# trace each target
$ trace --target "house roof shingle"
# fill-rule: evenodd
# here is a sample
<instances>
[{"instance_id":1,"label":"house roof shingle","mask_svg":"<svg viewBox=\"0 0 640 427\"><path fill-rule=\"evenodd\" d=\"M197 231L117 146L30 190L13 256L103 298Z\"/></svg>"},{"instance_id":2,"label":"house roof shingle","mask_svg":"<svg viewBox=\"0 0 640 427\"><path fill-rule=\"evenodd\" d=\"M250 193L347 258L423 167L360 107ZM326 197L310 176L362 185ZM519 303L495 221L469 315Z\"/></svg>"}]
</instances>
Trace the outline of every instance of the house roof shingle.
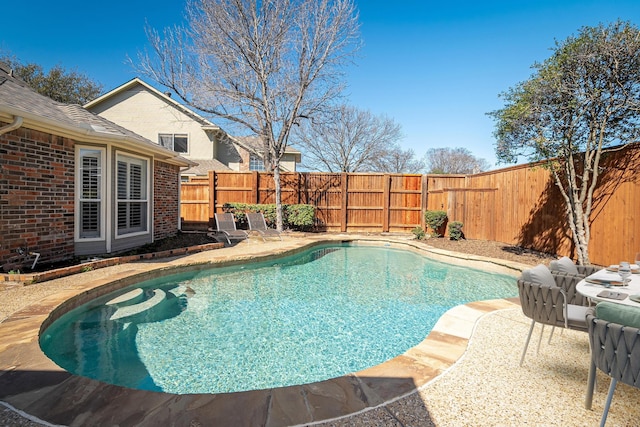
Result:
<instances>
[{"instance_id":1,"label":"house roof shingle","mask_svg":"<svg viewBox=\"0 0 640 427\"><path fill-rule=\"evenodd\" d=\"M232 169L227 166L216 159L197 159L193 160L197 165L190 168L181 172L181 175L187 175L202 176L207 175L209 170L218 171L231 171Z\"/></svg>"},{"instance_id":2,"label":"house roof shingle","mask_svg":"<svg viewBox=\"0 0 640 427\"><path fill-rule=\"evenodd\" d=\"M183 166L191 166L192 162L179 156L174 152L158 145L137 134L95 114L78 105L60 103L38 93L31 88L23 81L15 76L6 64L0 62L0 119L10 123L17 117L23 118L23 126L30 127L53 134L68 137L82 141L107 141L116 142L140 151L152 153L159 158Z\"/></svg>"}]
</instances>

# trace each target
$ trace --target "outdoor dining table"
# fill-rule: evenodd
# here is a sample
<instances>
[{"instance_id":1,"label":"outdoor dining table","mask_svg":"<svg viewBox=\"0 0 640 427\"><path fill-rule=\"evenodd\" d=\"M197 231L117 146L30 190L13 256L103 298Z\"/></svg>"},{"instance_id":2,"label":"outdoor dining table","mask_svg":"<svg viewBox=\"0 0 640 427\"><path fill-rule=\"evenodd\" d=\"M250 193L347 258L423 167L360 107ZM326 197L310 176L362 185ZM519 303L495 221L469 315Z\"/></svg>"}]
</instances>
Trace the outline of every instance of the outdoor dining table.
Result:
<instances>
[{"instance_id":1,"label":"outdoor dining table","mask_svg":"<svg viewBox=\"0 0 640 427\"><path fill-rule=\"evenodd\" d=\"M615 286L616 282L622 284L622 280L617 271L611 271L608 269L602 269L580 281L575 288L577 292L595 302L606 301L640 308L640 303L633 300L637 295L640 302L640 274L634 273L630 277L624 286ZM614 285L607 287L604 284L611 281ZM631 270L640 271L634 264Z\"/></svg>"}]
</instances>

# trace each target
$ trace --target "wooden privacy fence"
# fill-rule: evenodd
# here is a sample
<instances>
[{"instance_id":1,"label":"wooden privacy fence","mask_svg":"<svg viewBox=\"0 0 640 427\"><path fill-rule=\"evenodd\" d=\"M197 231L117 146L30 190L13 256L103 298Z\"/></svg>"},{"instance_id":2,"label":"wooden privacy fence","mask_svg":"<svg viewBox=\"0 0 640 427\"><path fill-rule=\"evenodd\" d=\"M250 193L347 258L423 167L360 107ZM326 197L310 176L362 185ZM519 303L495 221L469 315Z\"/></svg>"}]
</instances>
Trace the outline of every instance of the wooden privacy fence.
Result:
<instances>
[{"instance_id":1,"label":"wooden privacy fence","mask_svg":"<svg viewBox=\"0 0 640 427\"><path fill-rule=\"evenodd\" d=\"M394 232L408 232L417 226L424 226L423 209L426 194L423 190L423 175L380 174L281 173L282 203L287 204L310 204L316 206L316 228L323 231ZM181 201L181 214L183 221L183 229L201 229L212 225L213 214L221 211L224 203L257 203L262 204L275 203L275 188L272 174L261 172L244 172L210 171L207 178L193 178L188 182L182 184Z\"/></svg>"},{"instance_id":2,"label":"wooden privacy fence","mask_svg":"<svg viewBox=\"0 0 640 427\"><path fill-rule=\"evenodd\" d=\"M338 174L330 173L281 173L282 201L287 204L306 203L316 206L316 224L318 230L350 232L409 232L418 225L424 228L424 210L446 210L449 221L462 221L464 235L470 239L497 241L554 254L573 256L573 245L566 219L564 202L548 171L539 165L521 165L473 175ZM600 182L595 192L591 226L590 255L592 263L603 265L615 264L622 260L631 260L640 249L640 150L634 145L606 157L602 164ZM181 213L184 229L205 228L212 224L213 212L220 212L224 203L274 203L274 186L272 173L230 172L210 172L208 177L194 179L182 185Z\"/></svg>"}]
</instances>

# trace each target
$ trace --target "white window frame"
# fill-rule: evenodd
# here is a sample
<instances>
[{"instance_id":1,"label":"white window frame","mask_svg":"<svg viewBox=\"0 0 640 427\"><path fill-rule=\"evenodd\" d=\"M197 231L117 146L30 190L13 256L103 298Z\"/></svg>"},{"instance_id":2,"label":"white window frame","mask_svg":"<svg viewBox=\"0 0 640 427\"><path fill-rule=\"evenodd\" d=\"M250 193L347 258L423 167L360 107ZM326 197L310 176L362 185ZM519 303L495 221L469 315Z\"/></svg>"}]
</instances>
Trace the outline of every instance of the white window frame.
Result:
<instances>
[{"instance_id":1,"label":"white window frame","mask_svg":"<svg viewBox=\"0 0 640 427\"><path fill-rule=\"evenodd\" d=\"M115 184L114 190L115 196L115 216L114 220L115 232L115 239L129 238L134 236L147 235L151 233L151 219L152 215L151 210L151 159L146 157L139 156L126 152L116 151L114 168ZM129 185L127 191L127 196L124 200L120 198L118 176L118 166L121 161L127 162L127 165L134 164L143 165L144 180L143 187L145 193L143 198L137 199L130 199ZM119 205L122 203L132 203L137 202L146 205L146 209L144 213L145 219L144 230L129 231L121 232L119 226Z\"/></svg>"},{"instance_id":2,"label":"white window frame","mask_svg":"<svg viewBox=\"0 0 640 427\"><path fill-rule=\"evenodd\" d=\"M172 133L166 132L168 133L158 133L158 144L163 147L171 149L173 151L183 154L189 154L190 144L190 139L188 133ZM175 137L182 137L186 138L186 151L182 152L175 151ZM162 142L162 137L170 137L171 139L170 146L164 145Z\"/></svg>"},{"instance_id":3,"label":"white window frame","mask_svg":"<svg viewBox=\"0 0 640 427\"><path fill-rule=\"evenodd\" d=\"M86 242L105 241L106 237L107 186L107 151L105 147L83 146L76 146L75 159L75 222L74 226L75 230L75 240L79 242ZM97 198L83 198L83 185L82 160L84 156L91 153L95 154L99 157L98 162L99 171L98 174L98 188L99 194ZM86 202L93 202L99 203L98 214L99 228L97 236L86 237L82 236L82 204Z\"/></svg>"},{"instance_id":4,"label":"white window frame","mask_svg":"<svg viewBox=\"0 0 640 427\"><path fill-rule=\"evenodd\" d=\"M258 155L254 153L250 153L249 162L249 170L252 171L266 171L266 169L264 165L264 159ZM260 166L260 168L254 168L254 163L256 163L259 162Z\"/></svg>"}]
</instances>

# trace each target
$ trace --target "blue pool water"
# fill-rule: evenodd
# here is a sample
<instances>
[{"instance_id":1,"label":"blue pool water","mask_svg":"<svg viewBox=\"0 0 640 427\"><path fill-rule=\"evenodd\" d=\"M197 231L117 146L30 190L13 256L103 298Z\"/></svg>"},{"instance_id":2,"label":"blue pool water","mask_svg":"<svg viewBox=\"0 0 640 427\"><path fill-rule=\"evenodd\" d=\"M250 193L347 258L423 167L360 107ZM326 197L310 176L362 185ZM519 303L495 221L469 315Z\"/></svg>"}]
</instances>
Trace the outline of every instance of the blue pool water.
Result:
<instances>
[{"instance_id":1,"label":"blue pool water","mask_svg":"<svg viewBox=\"0 0 640 427\"><path fill-rule=\"evenodd\" d=\"M181 394L230 392L286 386L323 380L361 370L393 358L421 342L444 312L455 306L472 301L517 296L515 281L508 276L439 263L412 252L389 248L345 245L319 247L294 256L270 262L173 275L145 282L99 299L66 314L51 325L41 336L41 345L45 353L60 366L72 373L127 387ZM113 305L110 299L139 287L145 292L128 302Z\"/></svg>"}]
</instances>

